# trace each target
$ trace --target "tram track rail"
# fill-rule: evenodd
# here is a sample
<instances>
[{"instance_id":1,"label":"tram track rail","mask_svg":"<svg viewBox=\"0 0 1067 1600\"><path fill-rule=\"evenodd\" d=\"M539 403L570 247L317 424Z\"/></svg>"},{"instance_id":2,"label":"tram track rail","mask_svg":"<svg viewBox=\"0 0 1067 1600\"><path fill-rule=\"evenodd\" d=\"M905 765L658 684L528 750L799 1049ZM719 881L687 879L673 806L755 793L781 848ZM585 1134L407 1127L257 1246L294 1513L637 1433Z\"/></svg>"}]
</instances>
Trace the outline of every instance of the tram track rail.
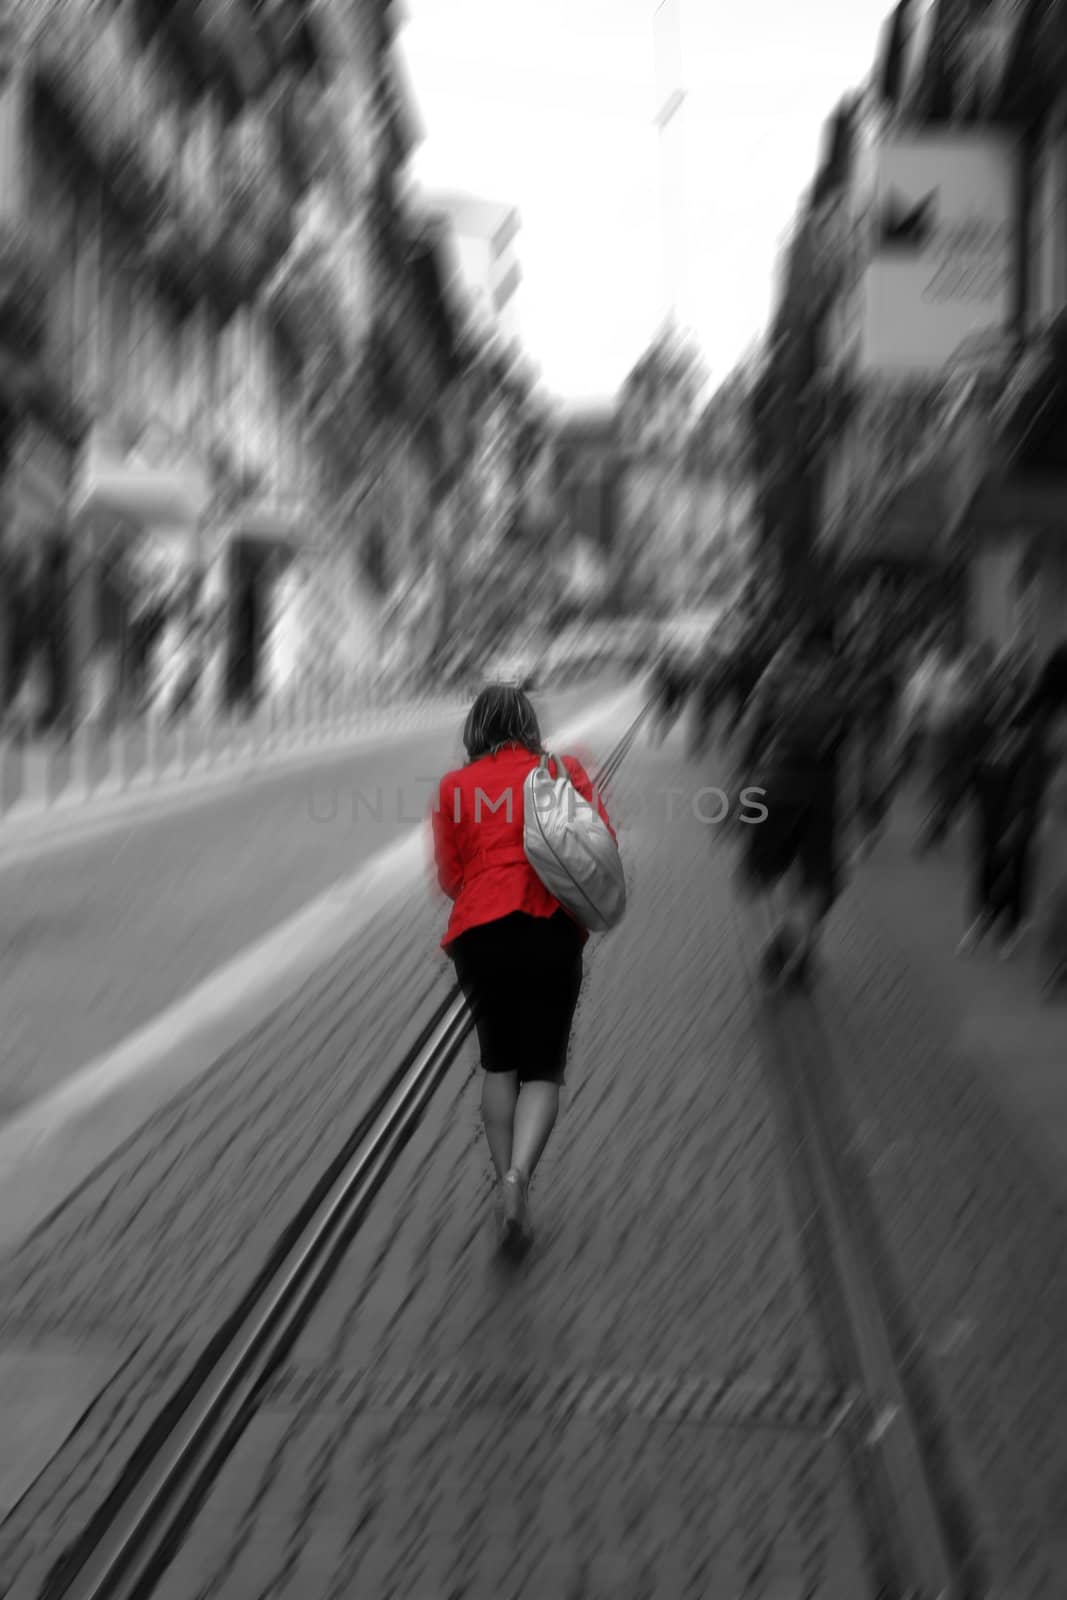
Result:
<instances>
[{"instance_id":1,"label":"tram track rail","mask_svg":"<svg viewBox=\"0 0 1067 1600\"><path fill-rule=\"evenodd\" d=\"M923 1371L918 1340L908 1325L904 1297L898 1292L866 1177L860 1165L840 1086L848 1069L819 1000L818 989L769 988L760 970L762 940L769 940L776 925L772 901L763 901L749 918L735 907L734 924L748 979L798 1227L827 1352L837 1382L857 1398L840 1419L839 1434L846 1451L877 1600L979 1600L989 1592L979 1545L965 1497L958 1487L945 1443L933 1386Z\"/></svg>"},{"instance_id":2,"label":"tram track rail","mask_svg":"<svg viewBox=\"0 0 1067 1600\"><path fill-rule=\"evenodd\" d=\"M275 1245L249 1290L209 1343L181 1386L164 1404L131 1454L103 1506L50 1570L40 1591L40 1600L143 1600L153 1593L226 1462L257 1411L263 1391L286 1358L345 1255L373 1201L394 1168L474 1026L463 995L456 987L439 1003L398 1065L389 1072L374 1100ZM619 771L652 707L646 703L594 777L594 788L603 788Z\"/></svg>"}]
</instances>

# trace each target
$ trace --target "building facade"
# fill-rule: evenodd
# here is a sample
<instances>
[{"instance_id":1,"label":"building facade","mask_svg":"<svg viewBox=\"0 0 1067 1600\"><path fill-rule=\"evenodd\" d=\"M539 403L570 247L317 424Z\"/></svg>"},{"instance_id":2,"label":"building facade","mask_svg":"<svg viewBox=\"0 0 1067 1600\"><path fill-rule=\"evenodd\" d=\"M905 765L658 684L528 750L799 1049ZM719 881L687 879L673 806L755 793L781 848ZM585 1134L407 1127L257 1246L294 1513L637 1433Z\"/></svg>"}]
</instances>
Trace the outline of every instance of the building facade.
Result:
<instances>
[{"instance_id":1,"label":"building facade","mask_svg":"<svg viewBox=\"0 0 1067 1600\"><path fill-rule=\"evenodd\" d=\"M995 642L1020 637L1041 654L1067 638L1067 343L1063 335L1067 312L1067 21L1055 6L1027 2L1006 19L993 62L971 97L978 114L1014 145L1018 156L1011 312L1007 321L1005 345L957 406L944 445L951 531L957 547L969 556L971 616L976 633ZM953 110L960 117L966 104L966 86L956 82Z\"/></svg>"},{"instance_id":2,"label":"building facade","mask_svg":"<svg viewBox=\"0 0 1067 1600\"><path fill-rule=\"evenodd\" d=\"M567 542L582 541L605 555L612 551L616 542L618 481L616 425L612 409L605 407L570 407L561 419L557 436L557 467L562 518Z\"/></svg>"},{"instance_id":3,"label":"building facade","mask_svg":"<svg viewBox=\"0 0 1067 1600\"><path fill-rule=\"evenodd\" d=\"M688 439L685 472L690 488L691 514L682 561L688 580L687 597L691 606L734 598L751 569L755 557L756 498L750 450L749 411L754 372L743 364L715 392L693 428Z\"/></svg>"},{"instance_id":4,"label":"building facade","mask_svg":"<svg viewBox=\"0 0 1067 1600\"><path fill-rule=\"evenodd\" d=\"M705 379L694 354L683 342L671 337L655 342L624 383L617 410L618 461L620 478L618 532L614 551L617 580L627 598L627 608L675 611L700 605L716 593L723 570L737 559L736 541L748 541L753 513L752 478L746 450L748 378L736 373L705 403Z\"/></svg>"},{"instance_id":5,"label":"building facade","mask_svg":"<svg viewBox=\"0 0 1067 1600\"><path fill-rule=\"evenodd\" d=\"M807 452L817 463L817 547L839 570L884 581L907 572L954 611L964 635L999 647L1022 639L1041 653L1067 634L1067 565L1063 531L1067 509L1067 404L1062 400L1067 306L1067 22L1061 10L1041 0L979 6L944 0L922 6L904 1L889 16L878 61L851 117L849 160L826 181L821 173L805 206L828 292L826 314L814 328Z\"/></svg>"},{"instance_id":6,"label":"building facade","mask_svg":"<svg viewBox=\"0 0 1067 1600\"><path fill-rule=\"evenodd\" d=\"M415 137L394 73L391 9L372 0L157 6L148 0L30 0L9 10L0 75L0 425L4 472L3 699L10 703L30 667L44 668L49 718L71 718L96 698L117 709L142 704L153 646L176 608L196 626L202 687L218 703L249 706L261 694L281 575L296 562L306 594L305 667L331 678L373 662L382 644L367 626L398 573L416 566L433 522L432 488L440 469L435 413L451 380L450 334L429 247L405 217L399 186Z\"/></svg>"}]
</instances>

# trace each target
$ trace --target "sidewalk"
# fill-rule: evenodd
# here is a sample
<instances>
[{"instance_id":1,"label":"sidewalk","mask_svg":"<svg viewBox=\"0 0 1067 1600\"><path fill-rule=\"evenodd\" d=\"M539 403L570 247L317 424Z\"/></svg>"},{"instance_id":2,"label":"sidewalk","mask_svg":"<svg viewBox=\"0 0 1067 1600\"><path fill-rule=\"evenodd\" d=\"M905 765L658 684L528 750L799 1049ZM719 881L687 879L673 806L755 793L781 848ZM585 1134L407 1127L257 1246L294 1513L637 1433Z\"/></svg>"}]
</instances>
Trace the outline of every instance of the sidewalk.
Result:
<instances>
[{"instance_id":1,"label":"sidewalk","mask_svg":"<svg viewBox=\"0 0 1067 1600\"><path fill-rule=\"evenodd\" d=\"M999 1100L1035 1160L1067 1204L1067 990L1062 989L1048 1004L1042 1001L1037 930L1030 930L1012 960L1002 963L993 945L964 960L955 954L968 914L967 820L962 824L942 854L916 860L911 849L916 814L904 803L895 814L892 832L856 877L856 895L869 899L890 959L938 1010L953 1033L955 1045L981 1075L989 1093ZM1041 913L1040 886L1044 877L1039 864L1037 913Z\"/></svg>"},{"instance_id":2,"label":"sidewalk","mask_svg":"<svg viewBox=\"0 0 1067 1600\"><path fill-rule=\"evenodd\" d=\"M966 917L963 838L952 840L944 858L913 859L910 809L902 804L890 834L858 872L833 917L819 1001L844 1062L839 1084L856 1134L854 1150L873 1190L895 1279L920 1359L927 1364L950 1424L954 1455L970 1485L998 1594L1060 1595L1067 1564L1067 1292L1067 1007L1040 1005L1032 951L1025 947L1005 966L991 953L960 962L954 954Z\"/></svg>"}]
</instances>

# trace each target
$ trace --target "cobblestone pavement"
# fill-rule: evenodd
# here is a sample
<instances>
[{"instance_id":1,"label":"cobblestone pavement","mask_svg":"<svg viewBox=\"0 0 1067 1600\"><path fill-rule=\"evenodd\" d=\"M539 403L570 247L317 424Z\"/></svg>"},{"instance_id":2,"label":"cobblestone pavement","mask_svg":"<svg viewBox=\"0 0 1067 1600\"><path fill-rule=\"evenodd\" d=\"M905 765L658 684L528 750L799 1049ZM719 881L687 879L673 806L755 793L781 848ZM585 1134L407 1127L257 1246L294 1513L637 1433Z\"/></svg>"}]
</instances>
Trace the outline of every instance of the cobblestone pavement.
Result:
<instances>
[{"instance_id":1,"label":"cobblestone pavement","mask_svg":"<svg viewBox=\"0 0 1067 1600\"><path fill-rule=\"evenodd\" d=\"M290 769L254 786L228 788L188 810L147 818L120 832L76 843L37 860L3 867L4 916L0 925L0 1012L6 1020L0 1047L0 1119L11 1115L98 1054L112 1048L251 944L416 825L428 805L432 777L458 756L458 726L449 732L417 733L391 746L322 758L310 754L308 770ZM586 711L591 698L610 695L613 681L545 697L551 726ZM380 813L371 809L380 793Z\"/></svg>"},{"instance_id":2,"label":"cobblestone pavement","mask_svg":"<svg viewBox=\"0 0 1067 1600\"><path fill-rule=\"evenodd\" d=\"M660 785L686 785L674 746L630 755L622 804L623 842L632 862L632 910L618 933L591 948L562 1121L533 1187L538 1244L522 1267L506 1269L494 1255L488 1163L478 1123L478 1072L471 1056L432 1108L160 1590L165 1597L340 1596L598 1597L829 1596L860 1600L870 1592L834 1421L844 1398L823 1361L793 1224L739 956L732 944L724 861L685 806L666 824Z\"/></svg>"},{"instance_id":3,"label":"cobblestone pavement","mask_svg":"<svg viewBox=\"0 0 1067 1600\"><path fill-rule=\"evenodd\" d=\"M1067 1555L1067 1253L1062 1185L1054 1189L1045 1166L1033 1158L993 1081L969 1056L955 998L908 929L885 912L876 874L866 874L842 903L831 930L822 1000L827 1027L837 1042L834 1076L876 1202L887 1256L913 1349L938 1394L955 1462L977 1507L978 1532L987 1555L993 1592L1024 1600L1055 1600L1064 1593ZM881 872L892 872L892 850L907 846L889 840Z\"/></svg>"},{"instance_id":4,"label":"cobblestone pavement","mask_svg":"<svg viewBox=\"0 0 1067 1600\"><path fill-rule=\"evenodd\" d=\"M677 735L663 751L634 750L614 802L632 868L632 914L615 936L591 944L564 1117L533 1192L540 1242L523 1268L503 1274L492 1250L489 1173L478 1124L476 1063L469 1049L378 1203L323 1304L166 1578L166 1596L475 1596L825 1595L860 1600L869 1592L834 1425L843 1398L818 1346L727 908L730 853L669 790L688 792L705 777L681 766ZM835 913L818 1003L834 1046L827 1067L877 1210L898 1321L947 1421L951 1462L976 1504L994 1596L1056 1600L1067 1565L1067 1399L1063 1195L1029 1159L987 1077L976 1072L935 969L882 910L874 883L861 875ZM6 1330L29 1337L54 1331L111 1340L126 1362L108 1392L0 1532L0 1591L25 1597L109 1486L126 1449L202 1341L356 1116L370 1085L351 1064L394 1055L397 1017L412 1018L446 980L426 959L439 931L434 907L399 908L376 966L350 951L292 1008L136 1140L126 1159L0 1270Z\"/></svg>"},{"instance_id":5,"label":"cobblestone pavement","mask_svg":"<svg viewBox=\"0 0 1067 1600\"><path fill-rule=\"evenodd\" d=\"M523 1268L503 1276L493 1255L473 1053L467 1050L166 1580L165 1595L384 1595L627 1596L865 1596L862 1556L833 1428L842 1397L821 1356L782 1186L774 1134L727 913L729 853L667 790L689 791L704 777L680 766L677 736L662 752L633 751L615 806L633 871L632 915L614 937L593 944L571 1071L570 1103L533 1192L540 1243ZM880 905L876 885L862 875L835 913L818 1003L835 1047L827 1066L877 1209L899 1321L946 1418L952 1463L975 1501L995 1595L1055 1600L1067 1565L1067 1398L1063 1194L1029 1158L987 1077L975 1072L936 969ZM397 1050L397 1017L413 1019L447 979L426 961L439 931L434 907L399 907L373 964L362 942L163 1116L0 1272L3 1334L29 1340L54 1333L112 1345L122 1365L108 1390L0 1531L0 1592L29 1599L56 1554L99 1503L131 1443L225 1311L370 1094L369 1068Z\"/></svg>"},{"instance_id":6,"label":"cobblestone pavement","mask_svg":"<svg viewBox=\"0 0 1067 1600\"><path fill-rule=\"evenodd\" d=\"M233 1309L277 1238L372 1098L383 1067L414 1039L418 1017L448 991L444 962L427 963L440 913L421 898L398 908L373 935L356 940L304 992L187 1093L151 1120L58 1214L0 1266L0 1340L22 1343L57 1337L115 1351L119 1371L75 1433L0 1529L0 1594L32 1594L57 1551L99 1504L129 1449L225 1315Z\"/></svg>"}]
</instances>

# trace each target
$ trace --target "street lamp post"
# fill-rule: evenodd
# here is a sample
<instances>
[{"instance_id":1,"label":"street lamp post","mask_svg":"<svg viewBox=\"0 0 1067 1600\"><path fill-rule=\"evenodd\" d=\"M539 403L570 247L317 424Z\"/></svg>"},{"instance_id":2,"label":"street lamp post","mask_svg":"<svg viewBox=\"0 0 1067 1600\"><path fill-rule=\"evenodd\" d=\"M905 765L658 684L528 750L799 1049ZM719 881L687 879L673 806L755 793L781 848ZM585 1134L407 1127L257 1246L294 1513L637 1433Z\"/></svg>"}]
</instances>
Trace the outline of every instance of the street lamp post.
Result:
<instances>
[{"instance_id":1,"label":"street lamp post","mask_svg":"<svg viewBox=\"0 0 1067 1600\"><path fill-rule=\"evenodd\" d=\"M666 324L670 328L677 325L684 284L684 215L683 116L686 100L682 70L680 0L660 0L654 18L657 100L655 122L659 132Z\"/></svg>"}]
</instances>

